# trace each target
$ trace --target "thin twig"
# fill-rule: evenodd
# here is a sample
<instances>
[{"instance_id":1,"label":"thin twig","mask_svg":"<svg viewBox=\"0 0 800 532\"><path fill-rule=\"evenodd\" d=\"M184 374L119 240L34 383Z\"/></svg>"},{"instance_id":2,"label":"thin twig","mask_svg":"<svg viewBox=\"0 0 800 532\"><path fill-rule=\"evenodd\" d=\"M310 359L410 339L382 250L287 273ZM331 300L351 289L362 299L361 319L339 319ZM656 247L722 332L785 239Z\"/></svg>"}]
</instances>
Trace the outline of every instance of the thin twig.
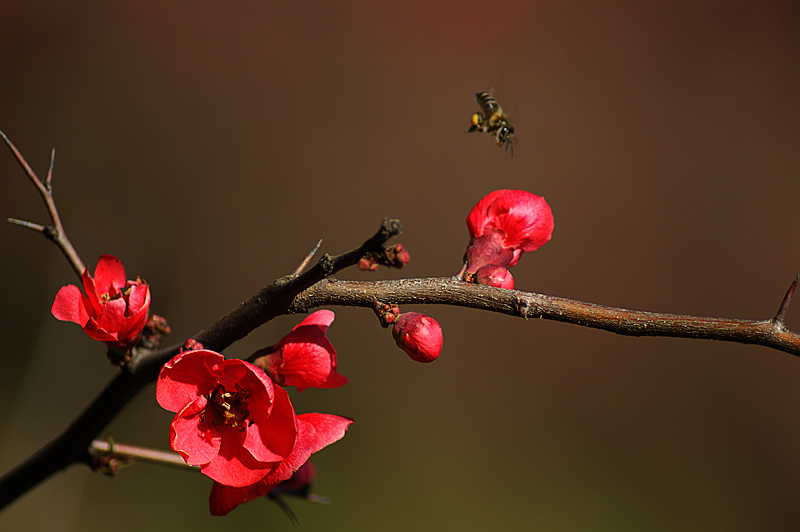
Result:
<instances>
[{"instance_id":1,"label":"thin twig","mask_svg":"<svg viewBox=\"0 0 800 532\"><path fill-rule=\"evenodd\" d=\"M7 221L8 223L21 226L39 233L43 233L47 230L47 226L45 226L31 222L17 219L13 218L8 218Z\"/></svg>"},{"instance_id":2,"label":"thin twig","mask_svg":"<svg viewBox=\"0 0 800 532\"><path fill-rule=\"evenodd\" d=\"M199 470L198 467L189 465L185 461L179 454L172 452L116 443L105 440L95 440L90 444L89 453L95 456L101 456L105 458L117 458L125 460L132 459L140 461L192 470Z\"/></svg>"},{"instance_id":3,"label":"thin twig","mask_svg":"<svg viewBox=\"0 0 800 532\"><path fill-rule=\"evenodd\" d=\"M59 216L52 193L52 184L55 150L52 150L46 179L42 182L35 173L20 152L1 130L0 135L3 139L30 180L34 185L45 203L53 225L45 226L12 218L7 219L9 223L19 225L37 231L60 248L79 278L87 268L72 245L67 236Z\"/></svg>"}]
</instances>

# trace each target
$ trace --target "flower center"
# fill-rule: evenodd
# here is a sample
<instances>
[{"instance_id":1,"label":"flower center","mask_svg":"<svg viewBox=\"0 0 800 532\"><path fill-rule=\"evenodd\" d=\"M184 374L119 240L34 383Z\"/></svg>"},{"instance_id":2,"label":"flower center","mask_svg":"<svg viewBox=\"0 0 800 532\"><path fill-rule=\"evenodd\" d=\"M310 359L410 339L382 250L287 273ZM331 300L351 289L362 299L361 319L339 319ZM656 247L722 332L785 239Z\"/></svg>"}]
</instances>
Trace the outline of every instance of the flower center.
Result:
<instances>
[{"instance_id":1,"label":"flower center","mask_svg":"<svg viewBox=\"0 0 800 532\"><path fill-rule=\"evenodd\" d=\"M210 415L210 421L215 426L225 425L233 428L237 428L241 431L245 431L248 425L249 410L247 404L249 393L236 383L236 392L229 392L222 385L218 385L208 396L208 403L203 414L204 421L207 415Z\"/></svg>"}]
</instances>

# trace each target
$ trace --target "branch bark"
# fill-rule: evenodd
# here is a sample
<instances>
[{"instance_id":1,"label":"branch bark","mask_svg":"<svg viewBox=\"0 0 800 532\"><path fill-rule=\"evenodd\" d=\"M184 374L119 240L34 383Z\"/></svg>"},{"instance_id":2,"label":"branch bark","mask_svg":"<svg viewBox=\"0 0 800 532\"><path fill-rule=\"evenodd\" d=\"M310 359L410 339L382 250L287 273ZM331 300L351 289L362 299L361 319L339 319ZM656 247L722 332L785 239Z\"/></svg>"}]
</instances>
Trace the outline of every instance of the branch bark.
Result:
<instances>
[{"instance_id":1,"label":"branch bark","mask_svg":"<svg viewBox=\"0 0 800 532\"><path fill-rule=\"evenodd\" d=\"M787 329L784 324L785 314L797 284L797 279L792 283L775 317L760 321L706 317L631 310L606 306L536 293L507 290L462 282L455 278L428 278L370 282L343 281L327 279L300 293L289 308L289 312L306 312L312 308L328 305L340 305L373 308L375 301L398 304L446 304L496 312L527 319L536 318L552 320L600 329L627 336L654 336L702 339L761 345L800 356L800 335Z\"/></svg>"}]
</instances>

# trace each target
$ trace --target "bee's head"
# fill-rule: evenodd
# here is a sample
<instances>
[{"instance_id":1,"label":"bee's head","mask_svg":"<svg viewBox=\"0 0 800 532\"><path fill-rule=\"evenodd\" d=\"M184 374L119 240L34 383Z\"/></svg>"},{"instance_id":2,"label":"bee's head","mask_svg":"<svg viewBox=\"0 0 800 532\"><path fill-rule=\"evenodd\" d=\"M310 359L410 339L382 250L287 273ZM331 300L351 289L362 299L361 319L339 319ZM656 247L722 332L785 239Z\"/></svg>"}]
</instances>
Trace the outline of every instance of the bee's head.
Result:
<instances>
[{"instance_id":1,"label":"bee's head","mask_svg":"<svg viewBox=\"0 0 800 532\"><path fill-rule=\"evenodd\" d=\"M511 147L511 155L513 158L513 143L511 139L514 134L514 130L513 126L508 125L504 125L497 129L496 136L498 146L505 144L506 151Z\"/></svg>"},{"instance_id":2,"label":"bee's head","mask_svg":"<svg viewBox=\"0 0 800 532\"><path fill-rule=\"evenodd\" d=\"M510 125L505 124L497 129L496 133L496 137L498 144L506 142L510 142L510 138L514 135L514 128Z\"/></svg>"}]
</instances>

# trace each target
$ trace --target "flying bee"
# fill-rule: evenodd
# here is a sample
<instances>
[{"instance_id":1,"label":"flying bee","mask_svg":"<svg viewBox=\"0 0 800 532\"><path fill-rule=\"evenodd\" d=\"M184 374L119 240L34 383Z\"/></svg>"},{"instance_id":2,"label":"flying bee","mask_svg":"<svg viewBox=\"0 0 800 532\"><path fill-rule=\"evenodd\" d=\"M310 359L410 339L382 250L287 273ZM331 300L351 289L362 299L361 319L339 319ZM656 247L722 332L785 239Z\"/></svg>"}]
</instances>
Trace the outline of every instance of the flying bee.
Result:
<instances>
[{"instance_id":1,"label":"flying bee","mask_svg":"<svg viewBox=\"0 0 800 532\"><path fill-rule=\"evenodd\" d=\"M513 158L513 144L511 139L514 135L514 128L509 118L504 112L494 97L485 92L480 92L475 95L480 111L472 115L470 128L464 132L470 132L479 131L491 134L495 137L498 146L505 145L507 151L511 146L511 154Z\"/></svg>"}]
</instances>

